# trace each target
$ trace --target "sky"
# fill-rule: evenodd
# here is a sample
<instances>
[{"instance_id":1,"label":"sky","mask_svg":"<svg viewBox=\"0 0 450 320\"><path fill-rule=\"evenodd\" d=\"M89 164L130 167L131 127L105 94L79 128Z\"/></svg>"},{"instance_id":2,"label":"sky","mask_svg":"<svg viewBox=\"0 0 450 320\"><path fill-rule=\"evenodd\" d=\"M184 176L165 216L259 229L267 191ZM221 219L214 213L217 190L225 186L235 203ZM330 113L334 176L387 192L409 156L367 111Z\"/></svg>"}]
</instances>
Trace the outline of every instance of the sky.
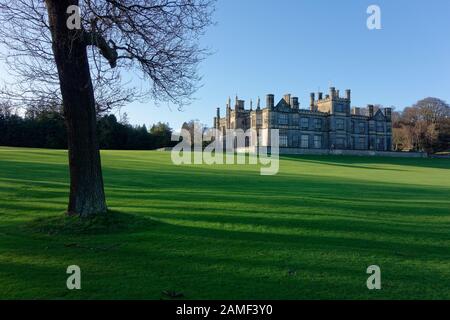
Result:
<instances>
[{"instance_id":1,"label":"sky","mask_svg":"<svg viewBox=\"0 0 450 320\"><path fill-rule=\"evenodd\" d=\"M121 110L128 115L130 123L150 125L159 121L168 122L174 129L179 129L183 122L196 118L207 125L211 125L218 106L224 115L226 102L230 95L233 101L236 94L245 101L248 109L250 99L256 101L259 95L264 107L266 94L274 93L277 101L287 92L299 97L302 108L308 107L309 92L325 91L332 85L341 90L352 89L352 106L364 106L368 104L378 104L395 107L400 110L425 97L434 96L450 102L450 0L234 0L218 0L214 19L217 23L209 28L200 43L214 52L199 67L202 88L194 95L195 101L178 112L176 107L162 103L159 107L150 101L143 103L134 102ZM368 17L367 8L374 3L381 8L381 30L368 30L366 22Z\"/></svg>"}]
</instances>

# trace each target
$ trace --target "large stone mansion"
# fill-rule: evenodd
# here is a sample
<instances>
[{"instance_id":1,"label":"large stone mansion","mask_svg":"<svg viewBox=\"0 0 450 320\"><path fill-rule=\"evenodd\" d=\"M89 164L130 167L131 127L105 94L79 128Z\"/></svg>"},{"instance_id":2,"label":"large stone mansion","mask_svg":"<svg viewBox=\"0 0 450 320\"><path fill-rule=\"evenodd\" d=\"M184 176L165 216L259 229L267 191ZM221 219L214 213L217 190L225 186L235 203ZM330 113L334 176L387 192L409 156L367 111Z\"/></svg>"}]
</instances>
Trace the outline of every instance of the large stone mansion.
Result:
<instances>
[{"instance_id":1,"label":"large stone mansion","mask_svg":"<svg viewBox=\"0 0 450 320\"><path fill-rule=\"evenodd\" d=\"M279 144L281 149L303 150L307 149L391 151L392 135L391 108L377 109L372 105L368 105L367 109L357 108L351 108L351 91L346 89L344 97L340 96L339 90L332 87L328 94L318 93L317 100L314 93L311 93L309 109L301 109L298 98L287 94L275 105L275 96L269 93L266 97L266 107L261 107L259 98L255 110L251 101L249 110L245 110L245 101L237 99L232 109L230 97L228 100L225 117L221 117L220 108L217 109L217 115L214 119L214 127L224 133L229 129L255 129L258 133L260 144L270 147L270 139L263 134L271 129L279 129Z\"/></svg>"}]
</instances>

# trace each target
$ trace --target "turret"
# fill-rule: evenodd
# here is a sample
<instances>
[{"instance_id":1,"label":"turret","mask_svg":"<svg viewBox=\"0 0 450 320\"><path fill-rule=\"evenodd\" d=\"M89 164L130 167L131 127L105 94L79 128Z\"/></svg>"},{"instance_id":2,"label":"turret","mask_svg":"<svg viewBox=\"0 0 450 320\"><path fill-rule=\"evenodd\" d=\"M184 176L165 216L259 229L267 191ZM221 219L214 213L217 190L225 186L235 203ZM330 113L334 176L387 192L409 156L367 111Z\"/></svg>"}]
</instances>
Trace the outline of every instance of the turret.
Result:
<instances>
[{"instance_id":1,"label":"turret","mask_svg":"<svg viewBox=\"0 0 450 320\"><path fill-rule=\"evenodd\" d=\"M311 111L315 111L315 93L311 93L310 96L310 109Z\"/></svg>"},{"instance_id":2,"label":"turret","mask_svg":"<svg viewBox=\"0 0 450 320\"><path fill-rule=\"evenodd\" d=\"M274 108L274 95L272 94L268 94L266 97L266 107L272 109Z\"/></svg>"},{"instance_id":3,"label":"turret","mask_svg":"<svg viewBox=\"0 0 450 320\"><path fill-rule=\"evenodd\" d=\"M292 97L291 100L290 104L292 109L295 110L299 110L299 101L298 97Z\"/></svg>"},{"instance_id":4,"label":"turret","mask_svg":"<svg viewBox=\"0 0 450 320\"><path fill-rule=\"evenodd\" d=\"M217 108L217 114L215 118L214 119L214 127L215 129L219 129L220 127L220 108Z\"/></svg>"},{"instance_id":5,"label":"turret","mask_svg":"<svg viewBox=\"0 0 450 320\"><path fill-rule=\"evenodd\" d=\"M336 95L336 91L335 87L330 87L330 93L329 95L332 100L335 99Z\"/></svg>"},{"instance_id":6,"label":"turret","mask_svg":"<svg viewBox=\"0 0 450 320\"><path fill-rule=\"evenodd\" d=\"M231 128L230 127L231 121L231 99L229 96L226 110L226 121L227 129Z\"/></svg>"},{"instance_id":7,"label":"turret","mask_svg":"<svg viewBox=\"0 0 450 320\"><path fill-rule=\"evenodd\" d=\"M345 97L347 100L351 100L351 91L352 90L348 89L345 91L346 95Z\"/></svg>"},{"instance_id":8,"label":"turret","mask_svg":"<svg viewBox=\"0 0 450 320\"><path fill-rule=\"evenodd\" d=\"M371 119L374 115L374 105L368 105L369 116Z\"/></svg>"},{"instance_id":9,"label":"turret","mask_svg":"<svg viewBox=\"0 0 450 320\"><path fill-rule=\"evenodd\" d=\"M245 101L243 100L237 100L236 110L244 110L245 108Z\"/></svg>"}]
</instances>

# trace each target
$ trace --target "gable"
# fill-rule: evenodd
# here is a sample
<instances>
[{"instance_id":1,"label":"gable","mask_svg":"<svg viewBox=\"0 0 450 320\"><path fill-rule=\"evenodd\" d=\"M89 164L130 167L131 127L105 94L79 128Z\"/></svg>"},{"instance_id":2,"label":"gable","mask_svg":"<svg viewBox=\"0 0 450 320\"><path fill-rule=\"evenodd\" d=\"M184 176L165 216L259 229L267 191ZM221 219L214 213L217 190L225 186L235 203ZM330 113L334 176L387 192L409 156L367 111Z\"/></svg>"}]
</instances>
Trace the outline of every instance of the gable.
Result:
<instances>
[{"instance_id":1,"label":"gable","mask_svg":"<svg viewBox=\"0 0 450 320\"><path fill-rule=\"evenodd\" d=\"M276 111L291 111L291 109L289 105L288 105L284 99L281 99L278 103L275 108L278 110Z\"/></svg>"},{"instance_id":2,"label":"gable","mask_svg":"<svg viewBox=\"0 0 450 320\"><path fill-rule=\"evenodd\" d=\"M376 113L373 118L377 121L384 121L386 120L384 115L382 111L379 109Z\"/></svg>"}]
</instances>

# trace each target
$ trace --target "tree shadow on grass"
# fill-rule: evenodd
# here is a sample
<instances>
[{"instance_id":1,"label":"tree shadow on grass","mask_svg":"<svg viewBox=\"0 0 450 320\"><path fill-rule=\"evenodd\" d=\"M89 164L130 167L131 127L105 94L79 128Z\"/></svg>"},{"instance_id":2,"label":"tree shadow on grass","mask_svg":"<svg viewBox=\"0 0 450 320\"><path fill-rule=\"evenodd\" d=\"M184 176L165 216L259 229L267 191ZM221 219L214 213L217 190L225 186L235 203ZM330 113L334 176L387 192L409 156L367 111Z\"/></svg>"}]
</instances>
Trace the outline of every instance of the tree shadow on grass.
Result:
<instances>
[{"instance_id":1,"label":"tree shadow on grass","mask_svg":"<svg viewBox=\"0 0 450 320\"><path fill-rule=\"evenodd\" d=\"M63 214L57 216L43 217L35 219L27 223L24 227L30 232L39 234L54 235L82 236L85 235L103 235L129 233L144 231L148 231L156 227L160 222L148 217L138 216L131 214L127 214L111 210L106 214L90 218L82 218L78 216L70 216Z\"/></svg>"},{"instance_id":2,"label":"tree shadow on grass","mask_svg":"<svg viewBox=\"0 0 450 320\"><path fill-rule=\"evenodd\" d=\"M116 298L120 296L158 299L162 290L173 289L183 292L188 299L253 298L266 299L333 298L367 298L369 294L364 286L366 278L365 269L369 263L380 261L385 268L389 268L384 285L391 288L380 293L380 297L414 298L431 297L430 293L424 293L421 286L428 280L432 280L435 294L446 295L445 274L435 274L428 279L422 279L426 274L426 267L431 259L447 261L448 251L431 245L403 244L385 240L343 238L327 235L322 236L266 233L187 226L162 222L160 226L136 238L125 234L108 237L110 241L127 242L127 246L121 247L112 251L92 253L66 248L44 253L28 249L24 254L32 263L21 266L11 262L0 263L0 267L22 284L21 275L25 273L42 276L35 279L30 276L30 281L37 286L49 280L61 282L68 261L76 261L87 270L83 298ZM62 295L56 284L47 288L48 292L37 290L42 295L49 296ZM42 265L46 253L55 260L48 267L54 268L57 278ZM405 260L416 262L405 269ZM401 286L405 283L414 284L406 289ZM295 275L289 275L289 269L299 272ZM135 219L125 214L124 220Z\"/></svg>"},{"instance_id":3,"label":"tree shadow on grass","mask_svg":"<svg viewBox=\"0 0 450 320\"><path fill-rule=\"evenodd\" d=\"M380 167L375 167L369 166L370 164L379 165L388 165L409 166L431 168L450 169L450 159L419 158L371 157L341 156L319 156L297 155L281 155L280 159L295 161L306 162L339 166L351 168L371 169L378 170L407 171L403 169L395 169Z\"/></svg>"}]
</instances>

